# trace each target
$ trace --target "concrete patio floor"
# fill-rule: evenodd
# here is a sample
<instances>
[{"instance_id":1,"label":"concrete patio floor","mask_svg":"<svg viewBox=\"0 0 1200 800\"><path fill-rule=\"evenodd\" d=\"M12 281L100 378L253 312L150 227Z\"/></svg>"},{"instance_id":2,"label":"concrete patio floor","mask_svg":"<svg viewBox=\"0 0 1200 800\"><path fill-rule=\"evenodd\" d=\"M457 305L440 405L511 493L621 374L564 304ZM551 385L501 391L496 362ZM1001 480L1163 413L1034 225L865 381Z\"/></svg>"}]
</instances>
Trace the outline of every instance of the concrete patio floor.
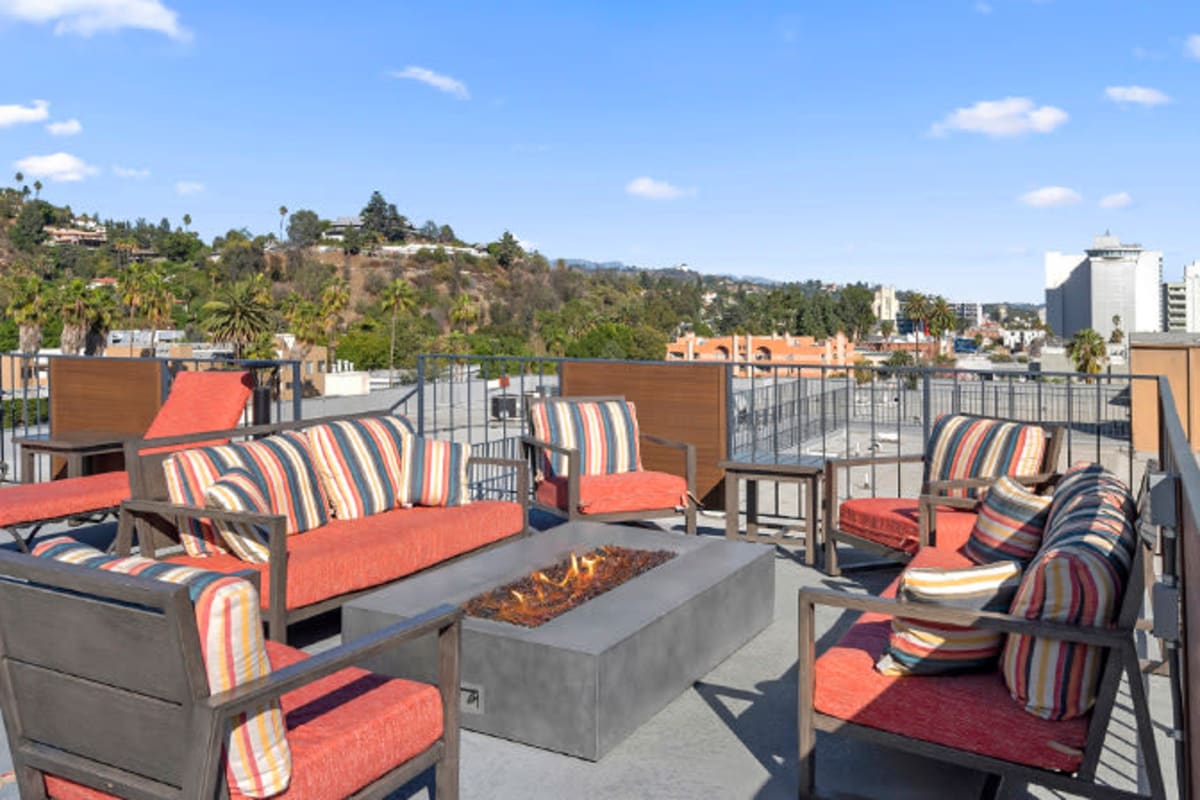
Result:
<instances>
[{"instance_id":1,"label":"concrete patio floor","mask_svg":"<svg viewBox=\"0 0 1200 800\"><path fill-rule=\"evenodd\" d=\"M773 624L627 738L601 761L594 763L467 731L462 736L461 786L463 800L494 800L571 797L630 798L783 798L796 796L797 592L801 587L821 587L853 592L877 591L893 578L897 570L863 571L836 580L802 564L802 548L776 548L776 588ZM823 797L904 800L908 798L976 798L983 784L983 774L840 737L818 735L818 786ZM1137 758L1127 694L1114 717L1100 771L1103 781L1132 790L1137 782ZM1171 718L1167 680L1155 677L1150 683L1152 709L1169 797L1175 797L1173 751L1166 734ZM292 628L293 639L313 653L340 643L337 615L328 615ZM833 641L849 620L829 608L818 612L821 647ZM428 774L394 796L416 800L432 797ZM1008 787L1008 798L1052 798L1069 796L1040 788ZM72 535L102 543L113 535L111 525L69 531ZM724 515L701 516L701 535L723 536ZM0 786L0 800L18 797L14 785ZM9 769L7 748L0 755L0 769ZM671 523L676 533L682 531L682 520Z\"/></svg>"}]
</instances>

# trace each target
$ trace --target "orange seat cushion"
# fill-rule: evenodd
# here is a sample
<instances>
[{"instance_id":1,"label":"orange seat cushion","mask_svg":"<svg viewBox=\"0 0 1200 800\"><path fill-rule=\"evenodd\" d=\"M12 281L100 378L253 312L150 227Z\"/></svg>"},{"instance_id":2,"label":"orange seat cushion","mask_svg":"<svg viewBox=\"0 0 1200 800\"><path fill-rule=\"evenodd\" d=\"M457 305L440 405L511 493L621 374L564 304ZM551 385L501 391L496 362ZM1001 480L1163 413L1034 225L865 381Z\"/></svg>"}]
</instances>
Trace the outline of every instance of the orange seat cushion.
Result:
<instances>
[{"instance_id":1,"label":"orange seat cushion","mask_svg":"<svg viewBox=\"0 0 1200 800\"><path fill-rule=\"evenodd\" d=\"M623 473L580 476L579 513L586 514L650 511L675 508L686 504L687 484L683 477L655 471L640 471ZM536 494L539 503L566 511L568 507L568 486L566 477L554 477L542 481L537 487Z\"/></svg>"},{"instance_id":2,"label":"orange seat cushion","mask_svg":"<svg viewBox=\"0 0 1200 800\"><path fill-rule=\"evenodd\" d=\"M476 501L463 506L398 509L354 520L334 520L319 528L286 537L288 550L287 609L301 608L339 595L384 584L520 532L524 523L521 505L502 501ZM264 608L269 606L270 586L269 565L244 562L229 553L205 557L179 556L168 559L172 562L225 573L256 568L262 577L260 591Z\"/></svg>"},{"instance_id":3,"label":"orange seat cushion","mask_svg":"<svg viewBox=\"0 0 1200 800\"><path fill-rule=\"evenodd\" d=\"M427 749L441 737L444 728L440 694L435 686L398 679L388 679L352 666L281 696L293 766L291 781L287 790L275 796L279 800L341 800ZM59 800L110 800L113 796L48 774L45 779L47 794ZM266 642L273 671L307 659L306 653L274 642ZM234 800L245 797L233 787L230 794Z\"/></svg>"},{"instance_id":4,"label":"orange seat cushion","mask_svg":"<svg viewBox=\"0 0 1200 800\"><path fill-rule=\"evenodd\" d=\"M919 548L919 515L917 499L878 497L873 498L853 498L842 501L839 507L838 526L842 531L867 540L912 555ZM936 545L941 549L956 550L964 545L968 539L977 515L974 511L943 508L938 510L936 521Z\"/></svg>"},{"instance_id":5,"label":"orange seat cushion","mask_svg":"<svg viewBox=\"0 0 1200 800\"><path fill-rule=\"evenodd\" d=\"M887 644L891 629L890 616L869 613L861 615L843 637L815 661L815 710L835 718L908 737L1041 768L1074 772L1081 764L1081 749L1087 738L1087 716L1060 722L1050 722L1027 713L1009 694L998 670L970 674L921 677L883 676L873 668ZM956 551L940 548L923 548L909 564L921 567L968 567L974 563ZM894 598L899 577L882 595Z\"/></svg>"},{"instance_id":6,"label":"orange seat cushion","mask_svg":"<svg viewBox=\"0 0 1200 800\"><path fill-rule=\"evenodd\" d=\"M30 484L19 484L0 489L0 527L67 517L114 508L131 496L126 472L109 472L94 475Z\"/></svg>"}]
</instances>

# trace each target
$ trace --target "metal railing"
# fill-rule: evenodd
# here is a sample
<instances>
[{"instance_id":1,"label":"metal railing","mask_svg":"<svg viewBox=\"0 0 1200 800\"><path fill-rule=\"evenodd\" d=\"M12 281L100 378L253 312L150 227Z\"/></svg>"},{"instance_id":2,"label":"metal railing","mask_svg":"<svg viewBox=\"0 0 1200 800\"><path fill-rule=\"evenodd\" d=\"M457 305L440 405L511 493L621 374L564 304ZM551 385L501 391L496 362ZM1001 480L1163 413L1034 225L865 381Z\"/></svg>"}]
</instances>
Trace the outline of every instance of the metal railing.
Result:
<instances>
[{"instance_id":1,"label":"metal railing","mask_svg":"<svg viewBox=\"0 0 1200 800\"><path fill-rule=\"evenodd\" d=\"M82 359L99 362L129 360L120 357L102 358L51 354L25 358L17 356L0 361L0 481L16 482L26 479L20 473L20 463L13 440L18 438L49 435L50 401L54 391L51 364L57 360ZM302 417L301 397L296 393L288 400L280 388L289 377L292 386L300 386L300 362L166 357L140 360L160 362L163 366L161 372L160 397L165 398L169 392L174 376L182 371L221 369L248 369L254 374L257 386L243 419L244 424L253 423L255 415L271 414L274 419L283 419L289 412L294 420ZM36 479L45 478L42 458L38 463Z\"/></svg>"}]
</instances>

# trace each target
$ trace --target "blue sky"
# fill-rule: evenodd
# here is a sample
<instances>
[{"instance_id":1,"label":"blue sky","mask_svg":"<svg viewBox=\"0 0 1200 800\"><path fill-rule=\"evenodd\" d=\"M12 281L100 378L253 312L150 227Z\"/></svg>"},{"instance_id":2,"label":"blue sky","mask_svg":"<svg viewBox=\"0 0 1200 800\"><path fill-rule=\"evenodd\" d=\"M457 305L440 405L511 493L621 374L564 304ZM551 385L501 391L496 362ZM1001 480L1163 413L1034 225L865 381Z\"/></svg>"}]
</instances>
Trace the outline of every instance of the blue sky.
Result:
<instances>
[{"instance_id":1,"label":"blue sky","mask_svg":"<svg viewBox=\"0 0 1200 800\"><path fill-rule=\"evenodd\" d=\"M0 51L8 68L0 87L0 167L42 177L45 198L106 217L191 218L206 239L233 227L277 231L279 206L314 209L325 218L356 213L376 188L415 222L449 223L467 241L490 241L507 228L551 258L563 256L799 280L884 282L959 299L1042 301L1042 251L1080 251L1103 229L1164 252L1167 280L1200 255L1200 162L1196 147L1200 102L1200 3L1169 0L955 0L759 3L656 2L358 3L350 4L153 0L0 0Z\"/></svg>"}]
</instances>

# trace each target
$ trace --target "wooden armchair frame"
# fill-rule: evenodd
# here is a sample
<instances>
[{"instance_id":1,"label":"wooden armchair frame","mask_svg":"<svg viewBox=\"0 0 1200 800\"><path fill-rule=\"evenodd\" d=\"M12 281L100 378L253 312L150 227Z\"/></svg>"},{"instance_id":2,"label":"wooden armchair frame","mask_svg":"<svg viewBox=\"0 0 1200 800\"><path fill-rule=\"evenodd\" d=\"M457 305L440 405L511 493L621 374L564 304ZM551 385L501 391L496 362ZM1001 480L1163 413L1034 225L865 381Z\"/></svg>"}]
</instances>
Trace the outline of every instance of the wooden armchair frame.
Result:
<instances>
[{"instance_id":1,"label":"wooden armchair frame","mask_svg":"<svg viewBox=\"0 0 1200 800\"><path fill-rule=\"evenodd\" d=\"M138 454L148 443L144 441L133 441L126 444L126 456L134 499L121 504L115 548L119 555L130 555L136 538L140 555L156 559L159 550L179 547L178 529L188 520L205 519L261 525L269 531L268 550L269 595L265 616L271 640L285 642L288 625L337 608L349 601L383 587L375 586L338 595L316 603L287 610L288 560L286 521L283 516L221 511L213 509L169 503L162 463L171 453ZM218 440L263 436L312 426L340 419L357 419L368 415L352 414L153 440L154 448L184 444L200 445ZM471 456L467 470L481 467L506 468L516 473L517 499L522 509L522 530L516 536L529 535L529 480L525 462L518 460ZM434 569L510 541L516 537L507 537L494 543L432 565L426 569Z\"/></svg>"},{"instance_id":2,"label":"wooden armchair frame","mask_svg":"<svg viewBox=\"0 0 1200 800\"><path fill-rule=\"evenodd\" d=\"M1107 628L1077 626L1022 618L1004 614L954 608L825 590L803 589L799 591L799 751L800 797L815 798L816 732L845 733L873 743L983 771L989 775L984 797L997 797L1005 781L1038 783L1050 788L1106 800L1165 799L1165 788L1135 642L1135 626L1144 592L1145 560L1151 557L1150 544L1139 532L1135 555L1115 627ZM1092 710L1082 763L1075 775L1023 765L857 724L818 712L814 709L816 644L815 610L818 605L844 609L851 612L867 612L1051 638L1102 647L1106 650L1096 702ZM1139 747L1145 761L1152 794L1147 796L1095 783L1095 774L1123 674L1130 687ZM939 680L934 676L904 680Z\"/></svg>"},{"instance_id":3,"label":"wooden armchair frame","mask_svg":"<svg viewBox=\"0 0 1200 800\"><path fill-rule=\"evenodd\" d=\"M438 685L443 707L443 736L431 746L362 789L355 797L382 798L434 766L438 798L458 797L459 728L458 721L461 610L446 605L279 670L251 683L210 697L189 587L0 551L0 600L5 610L0 626L0 700L20 795L35 800L45 799L44 772L106 792L153 800L228 798L223 755L225 725L231 716L419 637L435 633L438 644Z\"/></svg>"},{"instance_id":4,"label":"wooden armchair frame","mask_svg":"<svg viewBox=\"0 0 1200 800\"><path fill-rule=\"evenodd\" d=\"M824 569L830 576L840 575L836 546L839 541L880 556L886 560L855 566L859 568L909 561L911 555L838 528L838 514L841 500L838 496L839 471L855 467L894 466L899 470L906 464L921 464L923 470L921 491L912 499L919 512L919 545L936 544L936 514L920 512L936 499L938 505L974 511L980 501L975 498L958 498L945 495L949 490L987 487L995 478L978 478L929 481L927 453L890 456L860 457L826 460L824 481L825 500L824 504L825 536ZM1047 442L1038 474L1022 477L1010 476L1026 485L1038 487L1052 485L1066 429L1056 426L1046 428Z\"/></svg>"},{"instance_id":5,"label":"wooden armchair frame","mask_svg":"<svg viewBox=\"0 0 1200 800\"><path fill-rule=\"evenodd\" d=\"M531 433L522 437L522 443L531 473L536 476L539 472L544 450L566 456L568 460L567 493L567 509L540 502L534 493L532 506L557 516L565 515L569 521L584 519L600 522L623 522L674 516L680 511L675 507L652 510L584 514L579 511L581 455L578 449L568 448L533 437L531 420L527 417L527 425ZM686 494L684 510L686 531L689 536L697 533L697 505L695 497L696 475L695 445L644 432L639 429L639 440L679 451L683 459ZM573 397L538 398L530 404L530 408L542 403L603 402L628 402L624 396L581 396Z\"/></svg>"}]
</instances>

